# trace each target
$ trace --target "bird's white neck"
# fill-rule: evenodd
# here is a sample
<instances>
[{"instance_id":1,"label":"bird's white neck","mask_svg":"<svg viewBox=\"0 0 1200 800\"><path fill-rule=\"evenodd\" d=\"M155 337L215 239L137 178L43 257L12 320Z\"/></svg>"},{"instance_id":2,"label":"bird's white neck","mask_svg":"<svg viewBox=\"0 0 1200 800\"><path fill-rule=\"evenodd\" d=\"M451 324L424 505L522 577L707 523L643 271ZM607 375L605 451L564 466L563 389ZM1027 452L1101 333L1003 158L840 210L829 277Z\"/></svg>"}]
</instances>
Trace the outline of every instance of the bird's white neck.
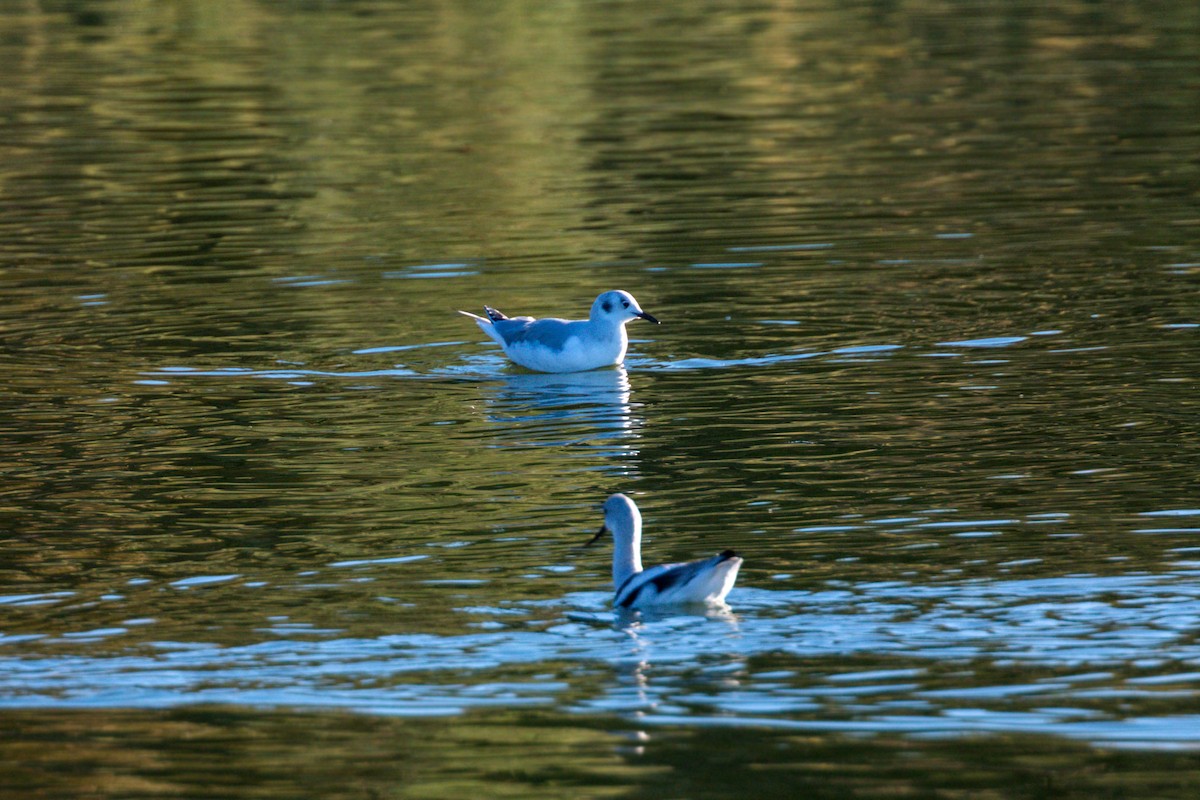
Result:
<instances>
[{"instance_id":1,"label":"bird's white neck","mask_svg":"<svg viewBox=\"0 0 1200 800\"><path fill-rule=\"evenodd\" d=\"M592 335L599 339L607 340L614 339L628 340L624 322L616 322L612 317L604 316L595 316L590 319L590 327Z\"/></svg>"},{"instance_id":2,"label":"bird's white neck","mask_svg":"<svg viewBox=\"0 0 1200 800\"><path fill-rule=\"evenodd\" d=\"M640 521L634 522L631 536L614 536L614 542L613 577L614 587L618 587L631 575L641 572L643 568L640 554L641 526Z\"/></svg>"}]
</instances>

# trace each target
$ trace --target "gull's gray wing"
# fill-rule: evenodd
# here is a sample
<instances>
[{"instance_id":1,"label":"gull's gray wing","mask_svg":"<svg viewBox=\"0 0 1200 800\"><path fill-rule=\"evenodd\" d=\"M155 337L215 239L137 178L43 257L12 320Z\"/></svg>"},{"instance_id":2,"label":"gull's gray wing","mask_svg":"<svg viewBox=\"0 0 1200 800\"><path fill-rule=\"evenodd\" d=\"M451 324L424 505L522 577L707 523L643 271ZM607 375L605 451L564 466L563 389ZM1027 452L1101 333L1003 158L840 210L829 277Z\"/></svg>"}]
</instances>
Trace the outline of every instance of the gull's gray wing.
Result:
<instances>
[{"instance_id":1,"label":"gull's gray wing","mask_svg":"<svg viewBox=\"0 0 1200 800\"><path fill-rule=\"evenodd\" d=\"M535 319L527 317L519 317L495 321L494 325L507 346L522 345L544 347L552 351L562 351L567 340L573 336L580 338L585 322L572 322L555 318Z\"/></svg>"}]
</instances>

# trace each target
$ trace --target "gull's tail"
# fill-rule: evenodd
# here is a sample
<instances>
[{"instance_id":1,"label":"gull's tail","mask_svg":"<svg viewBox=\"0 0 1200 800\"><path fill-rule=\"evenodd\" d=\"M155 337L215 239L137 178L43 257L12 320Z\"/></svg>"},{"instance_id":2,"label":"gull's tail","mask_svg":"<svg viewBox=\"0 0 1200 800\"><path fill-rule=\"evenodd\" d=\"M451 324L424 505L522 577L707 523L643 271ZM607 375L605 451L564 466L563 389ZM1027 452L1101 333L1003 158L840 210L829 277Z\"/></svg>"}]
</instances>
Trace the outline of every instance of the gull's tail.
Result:
<instances>
[{"instance_id":1,"label":"gull's tail","mask_svg":"<svg viewBox=\"0 0 1200 800\"><path fill-rule=\"evenodd\" d=\"M488 306L483 306L488 317L484 317L462 310L458 310L458 313L474 320L480 329L492 339L503 346L504 342L495 328L494 323L508 318L504 314Z\"/></svg>"},{"instance_id":2,"label":"gull's tail","mask_svg":"<svg viewBox=\"0 0 1200 800\"><path fill-rule=\"evenodd\" d=\"M474 320L481 325L491 325L491 320L463 310L457 310L458 313Z\"/></svg>"},{"instance_id":3,"label":"gull's tail","mask_svg":"<svg viewBox=\"0 0 1200 800\"><path fill-rule=\"evenodd\" d=\"M485 305L484 307L487 317L485 318L469 312L458 310L458 313L476 320L483 323L491 323L507 319L509 318L501 312L491 307Z\"/></svg>"}]
</instances>

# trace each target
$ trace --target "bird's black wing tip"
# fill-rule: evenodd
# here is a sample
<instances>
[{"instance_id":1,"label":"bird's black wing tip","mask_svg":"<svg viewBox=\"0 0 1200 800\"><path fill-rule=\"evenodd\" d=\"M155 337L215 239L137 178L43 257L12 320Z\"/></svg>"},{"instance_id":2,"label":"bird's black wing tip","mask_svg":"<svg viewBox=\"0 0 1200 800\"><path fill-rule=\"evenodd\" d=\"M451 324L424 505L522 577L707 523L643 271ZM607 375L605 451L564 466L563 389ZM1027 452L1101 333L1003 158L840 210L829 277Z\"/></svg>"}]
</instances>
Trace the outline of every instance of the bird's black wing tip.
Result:
<instances>
[{"instance_id":1,"label":"bird's black wing tip","mask_svg":"<svg viewBox=\"0 0 1200 800\"><path fill-rule=\"evenodd\" d=\"M738 557L738 555L735 550L730 549L726 549L719 554L721 561L726 561Z\"/></svg>"}]
</instances>

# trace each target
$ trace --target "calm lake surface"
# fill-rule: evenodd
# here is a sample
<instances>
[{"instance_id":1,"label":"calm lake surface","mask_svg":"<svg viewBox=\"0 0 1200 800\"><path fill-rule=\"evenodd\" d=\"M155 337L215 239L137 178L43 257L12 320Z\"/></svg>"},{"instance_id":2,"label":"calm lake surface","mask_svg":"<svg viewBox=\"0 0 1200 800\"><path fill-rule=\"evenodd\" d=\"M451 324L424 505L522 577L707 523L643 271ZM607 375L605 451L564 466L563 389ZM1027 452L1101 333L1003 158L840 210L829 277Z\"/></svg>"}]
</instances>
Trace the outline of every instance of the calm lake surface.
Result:
<instances>
[{"instance_id":1,"label":"calm lake surface","mask_svg":"<svg viewBox=\"0 0 1200 800\"><path fill-rule=\"evenodd\" d=\"M216 0L119 2L0 2L0 267L3 409L0 419L0 794L7 798L239 798L748 797L1195 798L1200 788L1200 6L1168 2L419 3ZM747 559L727 612L618 614L609 607L610 547L582 548L611 492L632 494L645 514L649 564L736 549ZM629 289L663 326L635 322L625 367L554 377L517 370L455 308L578 317L605 288Z\"/></svg>"}]
</instances>

